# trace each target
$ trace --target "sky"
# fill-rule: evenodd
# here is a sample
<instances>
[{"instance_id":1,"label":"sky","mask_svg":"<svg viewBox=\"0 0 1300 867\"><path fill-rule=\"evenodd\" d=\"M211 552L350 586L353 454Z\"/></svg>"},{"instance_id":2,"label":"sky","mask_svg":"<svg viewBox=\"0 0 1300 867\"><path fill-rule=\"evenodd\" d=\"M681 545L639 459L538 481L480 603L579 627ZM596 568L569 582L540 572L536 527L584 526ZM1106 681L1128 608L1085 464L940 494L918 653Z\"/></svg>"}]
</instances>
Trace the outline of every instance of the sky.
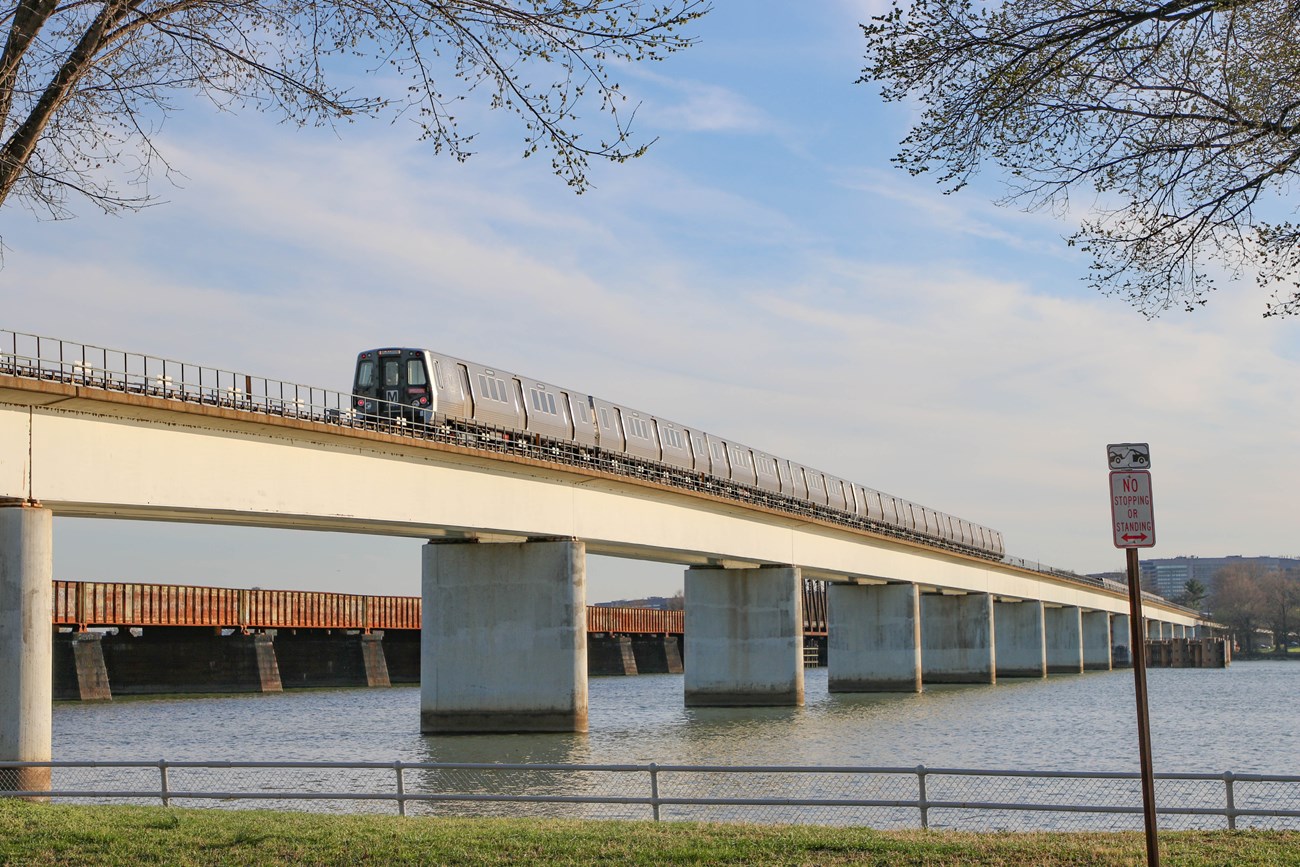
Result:
<instances>
[{"instance_id":1,"label":"sky","mask_svg":"<svg viewBox=\"0 0 1300 867\"><path fill-rule=\"evenodd\" d=\"M1009 553L1086 573L1124 568L1110 537L1106 444L1150 442L1157 543L1142 556L1299 554L1290 486L1300 475L1300 321L1262 318L1266 296L1250 281L1224 285L1203 310L1151 319L1083 284L1088 260L1063 242L1075 225L1068 218L999 207L996 169L955 196L889 165L915 107L881 102L878 87L856 83L864 61L860 28L874 4L823 0L790 15L786 3L721 1L693 30L699 44L658 64L626 67L616 76L638 108L634 130L654 145L638 161L591 166L592 189L579 196L551 173L544 155L521 160L522 132L509 116L467 109L462 121L482 131L467 163L434 154L406 121L361 122L323 130L297 128L256 112L219 112L203 102L181 100L156 139L173 172L151 186L158 203L142 212L107 216L80 202L74 220L42 221L15 204L0 211L0 327L346 391L357 351L383 345L422 346L576 389L718 434L1003 531ZM56 519L55 574L63 579L419 594L419 541L407 539L163 523ZM591 557L588 601L669 594L683 586L680 567Z\"/></svg>"}]
</instances>

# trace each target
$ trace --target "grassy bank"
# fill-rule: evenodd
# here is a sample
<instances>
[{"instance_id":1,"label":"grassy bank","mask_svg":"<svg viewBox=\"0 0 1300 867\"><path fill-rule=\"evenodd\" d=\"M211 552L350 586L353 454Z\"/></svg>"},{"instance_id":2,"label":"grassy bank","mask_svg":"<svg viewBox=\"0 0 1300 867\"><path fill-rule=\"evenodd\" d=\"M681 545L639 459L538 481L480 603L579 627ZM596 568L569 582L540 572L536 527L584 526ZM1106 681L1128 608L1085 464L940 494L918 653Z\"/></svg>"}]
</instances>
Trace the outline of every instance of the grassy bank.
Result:
<instances>
[{"instance_id":1,"label":"grassy bank","mask_svg":"<svg viewBox=\"0 0 1300 867\"><path fill-rule=\"evenodd\" d=\"M987 834L900 832L782 826L516 820L478 820L314 815L270 812L46 805L0 801L0 865L195 865L338 864L552 865L603 864L660 865L940 864L944 865L1145 864L1141 834ZM1162 861L1172 865L1300 865L1300 832L1184 832L1162 835Z\"/></svg>"}]
</instances>

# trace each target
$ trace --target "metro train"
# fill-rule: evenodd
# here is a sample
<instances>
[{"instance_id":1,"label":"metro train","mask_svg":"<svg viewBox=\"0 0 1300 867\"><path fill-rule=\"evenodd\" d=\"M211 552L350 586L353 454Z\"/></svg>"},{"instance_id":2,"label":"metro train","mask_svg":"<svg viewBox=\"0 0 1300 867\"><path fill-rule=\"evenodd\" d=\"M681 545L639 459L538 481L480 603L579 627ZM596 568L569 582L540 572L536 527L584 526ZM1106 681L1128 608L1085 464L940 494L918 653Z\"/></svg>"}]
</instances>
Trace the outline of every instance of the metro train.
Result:
<instances>
[{"instance_id":1,"label":"metro train","mask_svg":"<svg viewBox=\"0 0 1300 867\"><path fill-rule=\"evenodd\" d=\"M896 535L915 536L999 560L1005 552L1000 532L851 482L737 442L576 391L424 349L380 348L358 353L352 393L355 413L362 417L394 423L433 425L436 417L457 424L524 433L538 440L575 449L580 454L621 456L626 467L661 466L675 474L728 483L737 491L754 493L778 504L791 501L818 513L827 509L851 523L879 528Z\"/></svg>"}]
</instances>

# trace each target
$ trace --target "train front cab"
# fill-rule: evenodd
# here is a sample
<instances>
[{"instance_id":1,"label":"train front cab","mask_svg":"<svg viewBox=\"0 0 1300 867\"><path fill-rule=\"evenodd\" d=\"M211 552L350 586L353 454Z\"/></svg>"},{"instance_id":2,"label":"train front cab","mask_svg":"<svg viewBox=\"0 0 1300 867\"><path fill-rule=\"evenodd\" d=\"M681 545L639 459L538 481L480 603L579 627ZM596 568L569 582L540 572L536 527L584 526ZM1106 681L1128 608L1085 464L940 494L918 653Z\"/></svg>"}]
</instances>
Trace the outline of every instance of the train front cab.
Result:
<instances>
[{"instance_id":1,"label":"train front cab","mask_svg":"<svg viewBox=\"0 0 1300 867\"><path fill-rule=\"evenodd\" d=\"M382 421L428 423L435 406L425 356L423 350L393 348L359 352L353 386L353 410L367 420Z\"/></svg>"}]
</instances>

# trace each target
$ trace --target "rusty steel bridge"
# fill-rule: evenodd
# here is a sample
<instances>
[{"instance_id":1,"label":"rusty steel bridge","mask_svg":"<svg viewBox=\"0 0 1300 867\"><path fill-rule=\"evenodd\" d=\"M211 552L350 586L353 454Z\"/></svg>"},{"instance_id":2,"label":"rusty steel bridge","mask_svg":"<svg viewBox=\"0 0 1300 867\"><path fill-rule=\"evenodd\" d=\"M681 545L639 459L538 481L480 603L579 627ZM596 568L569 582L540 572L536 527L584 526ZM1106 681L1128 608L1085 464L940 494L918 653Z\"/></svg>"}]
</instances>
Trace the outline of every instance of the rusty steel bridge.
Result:
<instances>
[{"instance_id":1,"label":"rusty steel bridge","mask_svg":"<svg viewBox=\"0 0 1300 867\"><path fill-rule=\"evenodd\" d=\"M53 624L84 631L92 627L202 627L248 631L276 629L405 630L421 629L421 596L386 596L304 591L229 588L125 582L54 581ZM683 611L650 608L588 605L586 621L588 633L683 635ZM803 631L805 636L826 636L826 591L824 582L806 580L803 595Z\"/></svg>"}]
</instances>

